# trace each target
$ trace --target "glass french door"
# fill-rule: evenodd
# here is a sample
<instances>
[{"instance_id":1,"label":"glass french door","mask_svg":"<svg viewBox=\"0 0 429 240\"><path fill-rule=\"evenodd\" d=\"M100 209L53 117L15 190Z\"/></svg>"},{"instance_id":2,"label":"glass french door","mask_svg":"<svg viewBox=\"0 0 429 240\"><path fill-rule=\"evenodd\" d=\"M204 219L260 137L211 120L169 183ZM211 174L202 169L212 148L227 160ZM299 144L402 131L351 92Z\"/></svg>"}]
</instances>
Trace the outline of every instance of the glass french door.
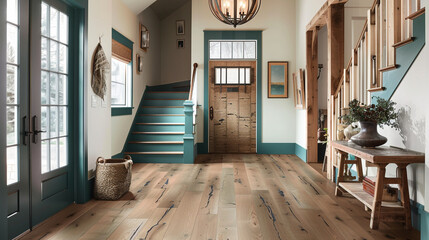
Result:
<instances>
[{"instance_id":1,"label":"glass french door","mask_svg":"<svg viewBox=\"0 0 429 240\"><path fill-rule=\"evenodd\" d=\"M28 230L73 202L73 166L71 150L72 140L70 128L72 121L72 113L73 107L69 92L72 88L70 69L72 69L70 37L71 12L66 4L58 1L22 0L7 0L7 94L7 173L8 195L8 236L12 238Z\"/></svg>"}]
</instances>

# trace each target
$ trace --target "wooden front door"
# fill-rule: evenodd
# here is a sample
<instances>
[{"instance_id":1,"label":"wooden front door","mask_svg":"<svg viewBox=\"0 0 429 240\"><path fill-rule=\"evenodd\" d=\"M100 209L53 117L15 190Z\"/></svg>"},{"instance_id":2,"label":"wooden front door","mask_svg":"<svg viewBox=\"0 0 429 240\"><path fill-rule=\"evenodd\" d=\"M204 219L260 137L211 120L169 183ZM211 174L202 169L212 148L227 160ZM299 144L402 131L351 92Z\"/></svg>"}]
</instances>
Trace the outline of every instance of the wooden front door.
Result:
<instances>
[{"instance_id":1,"label":"wooden front door","mask_svg":"<svg viewBox=\"0 0 429 240\"><path fill-rule=\"evenodd\" d=\"M256 61L209 61L209 86L210 90L209 95L209 153L256 153L256 79L255 75L256 67Z\"/></svg>"}]
</instances>

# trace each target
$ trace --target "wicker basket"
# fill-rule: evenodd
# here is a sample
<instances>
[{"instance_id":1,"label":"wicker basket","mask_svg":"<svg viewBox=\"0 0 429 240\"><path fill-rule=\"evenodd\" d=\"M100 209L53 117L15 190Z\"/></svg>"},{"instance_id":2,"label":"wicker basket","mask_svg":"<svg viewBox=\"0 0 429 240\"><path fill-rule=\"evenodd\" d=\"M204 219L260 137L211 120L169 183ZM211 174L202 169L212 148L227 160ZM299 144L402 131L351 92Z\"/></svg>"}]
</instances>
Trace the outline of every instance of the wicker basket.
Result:
<instances>
[{"instance_id":1,"label":"wicker basket","mask_svg":"<svg viewBox=\"0 0 429 240\"><path fill-rule=\"evenodd\" d=\"M96 199L107 200L116 200L129 191L131 180L131 173L133 161L132 161L130 156L126 155L123 159L105 159L100 156L97 160L96 167L96 171L94 192L94 196Z\"/></svg>"}]
</instances>

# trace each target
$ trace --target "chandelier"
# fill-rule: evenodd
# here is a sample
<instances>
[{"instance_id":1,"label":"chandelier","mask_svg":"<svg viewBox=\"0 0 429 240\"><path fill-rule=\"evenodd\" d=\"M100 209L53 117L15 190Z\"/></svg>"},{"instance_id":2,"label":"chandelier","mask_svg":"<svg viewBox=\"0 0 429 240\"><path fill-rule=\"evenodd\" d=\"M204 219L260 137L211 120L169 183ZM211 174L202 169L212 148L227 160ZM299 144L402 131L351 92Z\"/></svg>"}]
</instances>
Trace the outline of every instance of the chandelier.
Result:
<instances>
[{"instance_id":1,"label":"chandelier","mask_svg":"<svg viewBox=\"0 0 429 240\"><path fill-rule=\"evenodd\" d=\"M249 21L255 17L259 10L261 4L261 0L208 0L210 9L213 15L220 21L225 23L229 25L233 25L235 29L236 25L241 25Z\"/></svg>"}]
</instances>

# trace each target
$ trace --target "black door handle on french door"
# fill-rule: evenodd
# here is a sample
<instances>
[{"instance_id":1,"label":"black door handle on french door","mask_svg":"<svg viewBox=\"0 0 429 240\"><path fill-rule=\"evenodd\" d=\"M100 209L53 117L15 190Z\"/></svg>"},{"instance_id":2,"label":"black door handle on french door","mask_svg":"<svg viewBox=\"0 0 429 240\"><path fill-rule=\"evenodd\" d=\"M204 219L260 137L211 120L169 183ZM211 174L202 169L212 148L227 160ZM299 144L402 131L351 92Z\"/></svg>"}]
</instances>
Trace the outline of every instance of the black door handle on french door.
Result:
<instances>
[{"instance_id":1,"label":"black door handle on french door","mask_svg":"<svg viewBox=\"0 0 429 240\"><path fill-rule=\"evenodd\" d=\"M38 138L38 134L40 133L44 133L47 131L42 130L38 130L38 120L37 116L33 116L32 120L33 124L33 143L37 143Z\"/></svg>"},{"instance_id":2,"label":"black door handle on french door","mask_svg":"<svg viewBox=\"0 0 429 240\"><path fill-rule=\"evenodd\" d=\"M27 145L27 137L28 137L34 132L29 131L27 128L27 116L24 116L22 120L23 126L23 145Z\"/></svg>"},{"instance_id":3,"label":"black door handle on french door","mask_svg":"<svg viewBox=\"0 0 429 240\"><path fill-rule=\"evenodd\" d=\"M213 120L214 116L213 110L214 111L213 107L211 105L210 110L210 120Z\"/></svg>"}]
</instances>

